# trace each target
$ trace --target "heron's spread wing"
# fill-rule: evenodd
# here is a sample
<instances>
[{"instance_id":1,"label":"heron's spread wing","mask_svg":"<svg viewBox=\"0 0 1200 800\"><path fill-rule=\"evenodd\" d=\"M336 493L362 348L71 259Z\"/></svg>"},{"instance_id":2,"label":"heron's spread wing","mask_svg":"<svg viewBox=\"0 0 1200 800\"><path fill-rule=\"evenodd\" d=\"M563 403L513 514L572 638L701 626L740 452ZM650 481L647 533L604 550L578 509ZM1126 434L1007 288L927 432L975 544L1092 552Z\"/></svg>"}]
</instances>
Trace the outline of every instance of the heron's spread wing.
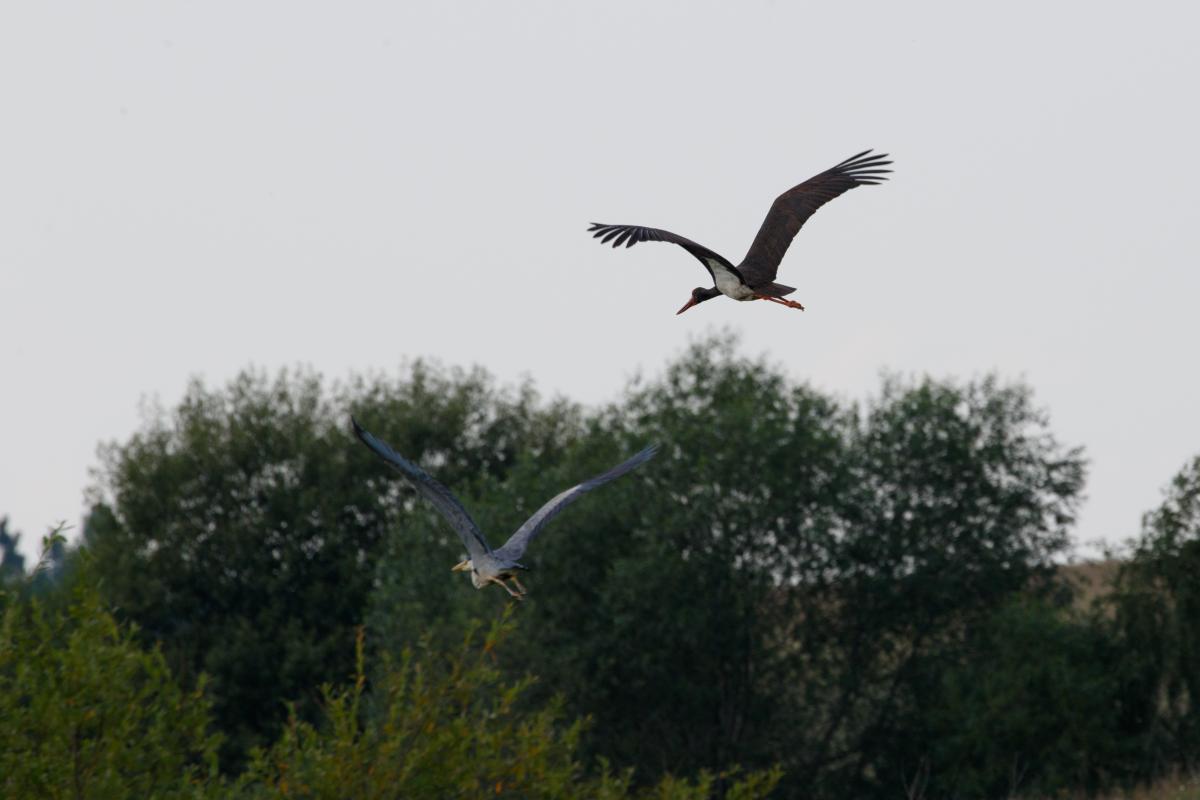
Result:
<instances>
[{"instance_id":1,"label":"heron's spread wing","mask_svg":"<svg viewBox=\"0 0 1200 800\"><path fill-rule=\"evenodd\" d=\"M793 239L802 226L821 206L856 186L879 184L891 170L881 168L893 162L886 160L888 154L872 154L869 150L854 156L790 189L779 196L773 203L740 267L744 277L751 286L758 286L774 280L780 263Z\"/></svg>"},{"instance_id":2,"label":"heron's spread wing","mask_svg":"<svg viewBox=\"0 0 1200 800\"><path fill-rule=\"evenodd\" d=\"M733 264L719 254L686 238L665 230L631 225L611 225L599 223L592 223L588 231L593 233L593 238L599 238L603 244L612 240L614 249L624 243L627 248L639 242L652 241L670 242L681 246L702 263L716 282L717 272L723 269L729 271L741 281L741 275Z\"/></svg>"},{"instance_id":3,"label":"heron's spread wing","mask_svg":"<svg viewBox=\"0 0 1200 800\"><path fill-rule=\"evenodd\" d=\"M354 431L360 440L409 480L421 495L434 505L460 536L471 558L475 559L490 552L480 530L465 508L448 489L415 464L402 457L384 442L365 430L351 417Z\"/></svg>"},{"instance_id":4,"label":"heron's spread wing","mask_svg":"<svg viewBox=\"0 0 1200 800\"><path fill-rule=\"evenodd\" d=\"M514 561L522 556L528 545L553 517L583 494L623 475L649 461L657 451L657 445L651 445L626 461L604 473L574 486L562 492L546 503L521 526L494 554L499 558Z\"/></svg>"}]
</instances>

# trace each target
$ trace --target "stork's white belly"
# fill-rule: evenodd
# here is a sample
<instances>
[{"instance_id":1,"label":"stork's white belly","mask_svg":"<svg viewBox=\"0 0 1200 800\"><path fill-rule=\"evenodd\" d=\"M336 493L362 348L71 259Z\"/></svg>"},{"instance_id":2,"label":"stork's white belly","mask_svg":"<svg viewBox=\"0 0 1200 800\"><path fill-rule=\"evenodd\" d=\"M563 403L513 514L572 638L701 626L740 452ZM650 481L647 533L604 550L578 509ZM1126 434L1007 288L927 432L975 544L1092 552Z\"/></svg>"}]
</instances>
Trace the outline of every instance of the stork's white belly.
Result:
<instances>
[{"instance_id":1,"label":"stork's white belly","mask_svg":"<svg viewBox=\"0 0 1200 800\"><path fill-rule=\"evenodd\" d=\"M727 269L724 265L717 261L709 259L708 263L714 277L716 288L724 295L736 300L747 300L753 298L754 292L739 279L736 274Z\"/></svg>"}]
</instances>

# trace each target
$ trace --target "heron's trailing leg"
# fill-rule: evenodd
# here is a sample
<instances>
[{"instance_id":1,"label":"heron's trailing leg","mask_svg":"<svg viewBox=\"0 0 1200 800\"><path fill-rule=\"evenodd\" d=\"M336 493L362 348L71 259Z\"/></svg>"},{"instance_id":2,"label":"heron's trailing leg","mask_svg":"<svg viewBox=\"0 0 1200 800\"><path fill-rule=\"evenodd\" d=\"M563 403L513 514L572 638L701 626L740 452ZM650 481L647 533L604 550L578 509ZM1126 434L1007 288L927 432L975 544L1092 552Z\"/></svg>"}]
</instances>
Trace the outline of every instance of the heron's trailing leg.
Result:
<instances>
[{"instance_id":1,"label":"heron's trailing leg","mask_svg":"<svg viewBox=\"0 0 1200 800\"><path fill-rule=\"evenodd\" d=\"M495 583L501 586L513 597L520 600L523 599L523 594L515 591L502 580L497 578L492 578L491 582Z\"/></svg>"},{"instance_id":2,"label":"heron's trailing leg","mask_svg":"<svg viewBox=\"0 0 1200 800\"><path fill-rule=\"evenodd\" d=\"M788 300L780 298L764 295L756 295L756 299L766 300L787 306L787 307L802 310L804 310L804 306L798 302Z\"/></svg>"},{"instance_id":3,"label":"heron's trailing leg","mask_svg":"<svg viewBox=\"0 0 1200 800\"><path fill-rule=\"evenodd\" d=\"M520 582L514 574L509 578L517 588L519 592L523 595L527 594L527 590L525 588Z\"/></svg>"}]
</instances>

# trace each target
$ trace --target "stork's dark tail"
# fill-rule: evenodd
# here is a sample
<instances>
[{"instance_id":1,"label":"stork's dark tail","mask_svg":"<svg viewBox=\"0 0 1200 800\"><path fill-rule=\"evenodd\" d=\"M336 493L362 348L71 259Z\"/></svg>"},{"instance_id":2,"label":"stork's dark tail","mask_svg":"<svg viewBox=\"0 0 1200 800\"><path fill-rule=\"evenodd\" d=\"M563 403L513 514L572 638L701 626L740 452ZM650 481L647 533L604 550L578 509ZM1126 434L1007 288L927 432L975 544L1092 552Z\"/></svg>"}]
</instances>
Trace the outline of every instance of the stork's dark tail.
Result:
<instances>
[{"instance_id":1,"label":"stork's dark tail","mask_svg":"<svg viewBox=\"0 0 1200 800\"><path fill-rule=\"evenodd\" d=\"M793 287L773 282L753 287L753 291L759 294L775 297L782 297L791 294L797 290Z\"/></svg>"}]
</instances>

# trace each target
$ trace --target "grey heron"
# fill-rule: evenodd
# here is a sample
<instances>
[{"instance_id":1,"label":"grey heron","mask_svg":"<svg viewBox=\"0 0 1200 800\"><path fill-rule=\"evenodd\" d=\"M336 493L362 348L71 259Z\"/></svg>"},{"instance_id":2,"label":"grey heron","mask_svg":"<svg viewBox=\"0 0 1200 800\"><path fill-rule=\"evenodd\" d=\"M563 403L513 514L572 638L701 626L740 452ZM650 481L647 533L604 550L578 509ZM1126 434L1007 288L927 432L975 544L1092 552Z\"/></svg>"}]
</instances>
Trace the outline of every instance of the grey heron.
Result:
<instances>
[{"instance_id":1,"label":"grey heron","mask_svg":"<svg viewBox=\"0 0 1200 800\"><path fill-rule=\"evenodd\" d=\"M531 542L557 514L583 494L615 479L644 464L655 455L658 446L652 445L608 471L577 484L553 497L518 528L501 547L493 550L487 543L479 527L456 497L443 485L414 463L402 457L387 444L367 431L352 417L353 430L360 440L407 479L425 499L429 501L450 524L465 545L469 557L452 567L452 571L470 571L471 582L478 590L492 583L502 586L513 598L522 599L526 592L515 571L527 569L519 560ZM515 590L507 584L510 579L515 586Z\"/></svg>"},{"instance_id":2,"label":"grey heron","mask_svg":"<svg viewBox=\"0 0 1200 800\"><path fill-rule=\"evenodd\" d=\"M796 288L774 282L779 266L791 242L805 222L824 204L856 186L877 184L887 179L887 154L874 154L868 149L787 190L775 199L743 261L737 266L721 255L693 241L669 231L641 226L592 223L589 231L604 244L612 240L614 249L624 243L627 248L645 240L678 244L700 261L716 284L711 288L697 287L692 291L690 299L676 314L682 313L695 305L721 295L740 301L765 300L802 310L800 302L782 299Z\"/></svg>"}]
</instances>

